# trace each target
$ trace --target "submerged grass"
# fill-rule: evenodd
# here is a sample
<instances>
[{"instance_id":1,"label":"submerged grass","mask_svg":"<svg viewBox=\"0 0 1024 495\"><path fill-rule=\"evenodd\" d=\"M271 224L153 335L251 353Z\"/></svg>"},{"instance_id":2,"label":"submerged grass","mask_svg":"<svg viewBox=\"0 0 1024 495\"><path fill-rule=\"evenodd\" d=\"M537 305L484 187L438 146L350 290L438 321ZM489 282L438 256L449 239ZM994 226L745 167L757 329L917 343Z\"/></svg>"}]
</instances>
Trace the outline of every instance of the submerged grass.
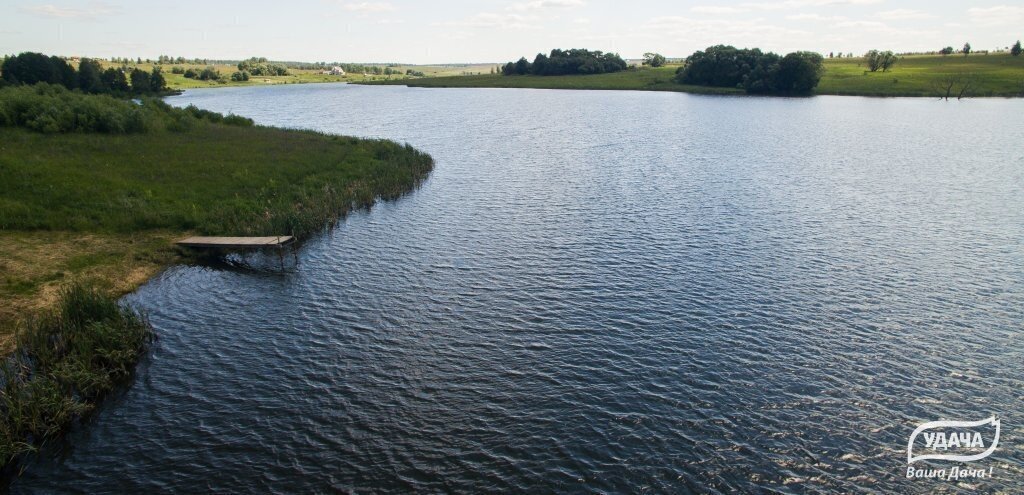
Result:
<instances>
[{"instance_id":1,"label":"submerged grass","mask_svg":"<svg viewBox=\"0 0 1024 495\"><path fill-rule=\"evenodd\" d=\"M44 314L24 322L17 334L17 350L0 365L2 384L0 391L0 464L8 467L22 455L34 450L47 441L61 435L78 418L91 411L99 400L129 378L136 363L153 337L153 333L143 315L118 304L115 299L95 289L74 283L62 291L56 307Z\"/></svg>"}]
</instances>

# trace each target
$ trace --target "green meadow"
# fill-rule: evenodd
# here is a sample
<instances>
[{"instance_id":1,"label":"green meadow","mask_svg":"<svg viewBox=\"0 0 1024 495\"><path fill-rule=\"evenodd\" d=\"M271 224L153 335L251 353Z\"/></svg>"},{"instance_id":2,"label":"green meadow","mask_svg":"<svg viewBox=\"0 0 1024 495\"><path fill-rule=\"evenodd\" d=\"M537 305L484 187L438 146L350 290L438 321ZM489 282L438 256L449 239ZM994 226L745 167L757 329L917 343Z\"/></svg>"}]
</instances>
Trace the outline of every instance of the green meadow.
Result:
<instances>
[{"instance_id":1,"label":"green meadow","mask_svg":"<svg viewBox=\"0 0 1024 495\"><path fill-rule=\"evenodd\" d=\"M957 87L970 80L969 96L997 96L1008 97L1024 95L1024 56L1014 57L1006 53L993 54L904 56L890 71L869 72L862 58L825 59L823 75L815 93L825 95L900 96L941 96L948 82L954 82ZM723 94L743 92L737 89L682 85L673 81L678 64L657 68L642 67L617 73L590 75L548 76L513 76L491 75L433 77L394 81L367 81L366 84L394 84L418 87L469 87L668 91Z\"/></svg>"},{"instance_id":2,"label":"green meadow","mask_svg":"<svg viewBox=\"0 0 1024 495\"><path fill-rule=\"evenodd\" d=\"M817 94L881 96L939 96L943 94L945 86L954 79L959 79L957 86L970 79L971 87L968 91L969 96L1024 96L1024 56L1014 57L1005 53L964 55L959 54L903 56L893 68L885 72L869 72L862 58L826 59L824 75L817 89Z\"/></svg>"},{"instance_id":3,"label":"green meadow","mask_svg":"<svg viewBox=\"0 0 1024 495\"><path fill-rule=\"evenodd\" d=\"M173 109L158 100L148 99L141 105L104 96L84 95L53 86L3 88L0 92L0 274L0 338L9 336L15 319L53 304L59 287L83 278L114 293L128 292L173 258L171 240L189 234L234 235L311 235L350 209L367 206L379 199L394 198L414 188L432 169L432 158L408 146L384 140L371 140L257 126L242 117L227 117L196 109Z\"/></svg>"}]
</instances>

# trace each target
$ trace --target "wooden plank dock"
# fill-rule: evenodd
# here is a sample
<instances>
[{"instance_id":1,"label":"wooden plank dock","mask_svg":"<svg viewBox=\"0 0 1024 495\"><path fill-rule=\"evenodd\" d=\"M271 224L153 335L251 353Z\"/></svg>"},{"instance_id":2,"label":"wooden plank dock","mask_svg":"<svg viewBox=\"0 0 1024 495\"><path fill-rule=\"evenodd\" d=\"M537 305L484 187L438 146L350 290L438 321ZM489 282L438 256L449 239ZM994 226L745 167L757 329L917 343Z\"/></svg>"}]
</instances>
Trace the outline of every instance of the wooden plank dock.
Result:
<instances>
[{"instance_id":1,"label":"wooden plank dock","mask_svg":"<svg viewBox=\"0 0 1024 495\"><path fill-rule=\"evenodd\" d=\"M241 237L208 237L194 236L176 242L176 244L184 247L201 248L244 249L251 249L269 247L282 247L293 242L294 236Z\"/></svg>"}]
</instances>

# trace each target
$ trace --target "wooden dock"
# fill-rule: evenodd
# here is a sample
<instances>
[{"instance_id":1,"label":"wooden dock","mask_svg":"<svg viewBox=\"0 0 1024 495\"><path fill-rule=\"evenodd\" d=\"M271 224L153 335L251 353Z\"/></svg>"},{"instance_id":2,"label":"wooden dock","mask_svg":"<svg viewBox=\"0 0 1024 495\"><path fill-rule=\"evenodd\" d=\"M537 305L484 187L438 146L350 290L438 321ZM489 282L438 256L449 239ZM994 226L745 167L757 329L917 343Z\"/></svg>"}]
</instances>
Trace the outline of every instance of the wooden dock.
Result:
<instances>
[{"instance_id":1,"label":"wooden dock","mask_svg":"<svg viewBox=\"0 0 1024 495\"><path fill-rule=\"evenodd\" d=\"M294 240L294 236L269 236L267 237L191 237L175 242L179 246L195 248L249 249L253 249L269 247L275 247L279 248L292 243Z\"/></svg>"}]
</instances>

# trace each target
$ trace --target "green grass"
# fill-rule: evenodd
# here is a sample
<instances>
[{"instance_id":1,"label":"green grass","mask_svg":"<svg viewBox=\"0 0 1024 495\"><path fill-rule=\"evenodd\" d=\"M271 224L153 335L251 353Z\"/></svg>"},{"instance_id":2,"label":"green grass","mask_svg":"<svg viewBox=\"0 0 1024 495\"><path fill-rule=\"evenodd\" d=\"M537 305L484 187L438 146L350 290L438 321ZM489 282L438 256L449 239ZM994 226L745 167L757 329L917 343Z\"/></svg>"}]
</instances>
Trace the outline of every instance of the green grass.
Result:
<instances>
[{"instance_id":1,"label":"green grass","mask_svg":"<svg viewBox=\"0 0 1024 495\"><path fill-rule=\"evenodd\" d=\"M676 84L673 79L677 65L658 68L641 68L614 73L589 75L537 76L528 75L520 76L484 75L432 77L408 80L364 82L365 84L407 85L413 87L456 88L484 87L495 88L577 89L582 90L627 90L672 91L713 94L730 94L743 93L739 89L683 85Z\"/></svg>"},{"instance_id":2,"label":"green grass","mask_svg":"<svg viewBox=\"0 0 1024 495\"><path fill-rule=\"evenodd\" d=\"M168 229L220 235L308 235L351 208L369 205L377 198L394 198L414 187L433 167L430 157L411 148L388 141L360 139L262 127L240 127L200 122L186 132L159 131L129 135L85 133L42 134L19 128L0 128L0 230L56 230L101 233L127 233L145 230Z\"/></svg>"},{"instance_id":3,"label":"green grass","mask_svg":"<svg viewBox=\"0 0 1024 495\"><path fill-rule=\"evenodd\" d=\"M891 71L868 73L862 58L826 59L824 73L815 94L881 96L938 96L945 92L939 88L945 80L956 76L972 77L970 96L1024 96L1024 56L1013 57L1008 54L979 54L966 57L961 55L939 56L905 56ZM742 92L732 88L717 88L676 84L673 80L678 65L658 68L642 68L610 74L575 76L510 76L492 75L433 77L411 80L366 82L366 84L393 84L417 87L454 88L463 87L622 90L645 90L724 94Z\"/></svg>"},{"instance_id":4,"label":"green grass","mask_svg":"<svg viewBox=\"0 0 1024 495\"><path fill-rule=\"evenodd\" d=\"M41 317L31 320L22 327L17 336L17 351L0 365L0 465L7 466L23 454L34 450L47 441L64 433L74 421L94 408L97 402L130 377L135 364L153 337L151 328L143 317L130 309L120 306L112 297L79 285L72 285L63 291L56 307Z\"/></svg>"},{"instance_id":5,"label":"green grass","mask_svg":"<svg viewBox=\"0 0 1024 495\"><path fill-rule=\"evenodd\" d=\"M393 199L415 187L433 168L432 158L408 146L388 141L327 135L314 132L252 126L251 120L194 109L174 109L155 99L138 104L101 95L86 95L50 85L0 88L0 274L0 347L9 348L10 321L38 307L31 301L53 299L52 287L87 274L98 285L116 292L131 290L168 260L169 238L188 233L219 235L292 235L305 238L352 209L368 206L378 199Z\"/></svg>"},{"instance_id":6,"label":"green grass","mask_svg":"<svg viewBox=\"0 0 1024 495\"><path fill-rule=\"evenodd\" d=\"M826 72L817 89L818 94L883 96L938 96L945 92L941 88L945 80L959 75L970 76L973 80L970 96L1024 96L1024 57L1014 57L1007 54L978 54L965 57L961 55L939 56L935 55L919 56L904 56L891 70L884 72L868 72L863 58L843 59L825 59Z\"/></svg>"}]
</instances>

